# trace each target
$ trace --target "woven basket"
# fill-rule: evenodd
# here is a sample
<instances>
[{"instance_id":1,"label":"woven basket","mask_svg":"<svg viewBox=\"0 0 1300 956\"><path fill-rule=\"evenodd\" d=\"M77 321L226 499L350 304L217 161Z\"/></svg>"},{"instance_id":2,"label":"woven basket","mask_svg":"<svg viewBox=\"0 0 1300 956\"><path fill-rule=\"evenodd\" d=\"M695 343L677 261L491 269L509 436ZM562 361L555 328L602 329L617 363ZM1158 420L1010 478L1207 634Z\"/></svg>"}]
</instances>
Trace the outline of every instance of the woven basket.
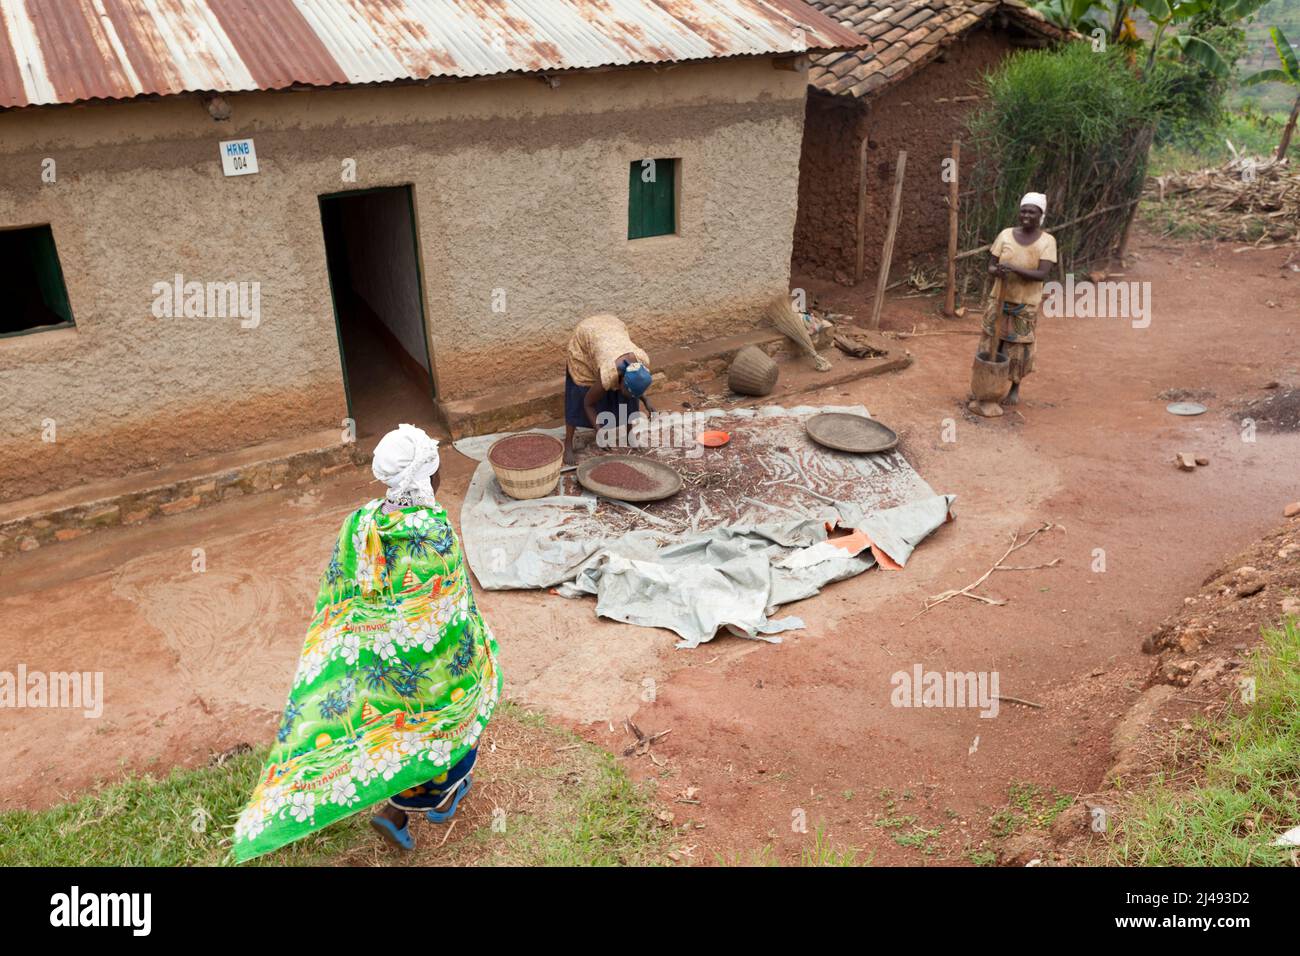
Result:
<instances>
[{"instance_id":1,"label":"woven basket","mask_svg":"<svg viewBox=\"0 0 1300 956\"><path fill-rule=\"evenodd\" d=\"M545 497L555 489L559 481L563 460L563 443L548 435L555 447L554 460L532 468L526 469L509 468L499 465L492 460L492 451L499 444L517 436L506 436L489 446L487 459L503 491L512 498L523 500Z\"/></svg>"},{"instance_id":2,"label":"woven basket","mask_svg":"<svg viewBox=\"0 0 1300 956\"><path fill-rule=\"evenodd\" d=\"M756 396L764 396L773 392L778 376L778 367L774 360L761 349L753 345L749 345L740 350L733 361L728 374L728 384L731 390L740 394Z\"/></svg>"}]
</instances>

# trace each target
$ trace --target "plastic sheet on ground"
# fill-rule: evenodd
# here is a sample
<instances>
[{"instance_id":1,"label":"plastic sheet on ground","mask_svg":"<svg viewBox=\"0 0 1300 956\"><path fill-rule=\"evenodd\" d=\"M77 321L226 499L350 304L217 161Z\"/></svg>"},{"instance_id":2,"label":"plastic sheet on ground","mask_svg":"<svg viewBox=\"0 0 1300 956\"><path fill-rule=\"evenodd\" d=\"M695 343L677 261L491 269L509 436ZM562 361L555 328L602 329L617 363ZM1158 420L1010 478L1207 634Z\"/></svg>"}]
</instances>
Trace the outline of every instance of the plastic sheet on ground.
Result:
<instances>
[{"instance_id":1,"label":"plastic sheet on ground","mask_svg":"<svg viewBox=\"0 0 1300 956\"><path fill-rule=\"evenodd\" d=\"M649 446L617 451L647 456L673 466L683 478L683 491L664 501L637 506L593 495L578 485L572 471L564 473L555 495L519 502L503 494L484 456L499 434L457 440L456 449L479 461L460 515L466 556L481 585L487 589L557 588L563 596L595 595L598 615L638 625L669 628L680 636L679 647L696 647L722 629L748 637L778 641L780 632L804 626L799 617L772 617L780 606L817 594L826 585L864 572L881 560L888 566L904 566L916 545L948 518L953 496L936 494L899 452L868 456L840 453L815 444L805 434L803 421L822 410L868 414L862 405L755 409L707 410L681 429L650 434ZM703 449L682 435L702 426L731 432L732 441L720 449ZM853 539L829 537L826 526L863 532ZM597 449L578 447L579 462Z\"/></svg>"}]
</instances>

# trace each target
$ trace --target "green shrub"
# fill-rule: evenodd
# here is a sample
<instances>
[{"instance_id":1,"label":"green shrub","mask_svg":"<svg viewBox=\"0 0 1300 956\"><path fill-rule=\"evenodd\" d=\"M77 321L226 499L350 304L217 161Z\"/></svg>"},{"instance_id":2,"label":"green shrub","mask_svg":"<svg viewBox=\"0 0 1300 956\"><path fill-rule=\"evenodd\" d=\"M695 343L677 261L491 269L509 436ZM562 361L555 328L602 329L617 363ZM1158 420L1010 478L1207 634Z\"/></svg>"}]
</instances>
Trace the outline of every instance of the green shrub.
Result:
<instances>
[{"instance_id":1,"label":"green shrub","mask_svg":"<svg viewBox=\"0 0 1300 956\"><path fill-rule=\"evenodd\" d=\"M1072 43L1059 50L1025 51L1009 58L985 78L989 101L968 121L977 161L970 181L975 200L964 216L965 248L986 243L1013 221L1020 197L1030 190L1048 195L1047 228L1138 196L1145 176L1148 150L1162 97L1168 94L1160 78L1144 82L1130 63L1130 52L1120 47L1098 54L1086 43ZM1089 220L1088 228L1055 233L1064 270L1108 251L1117 240L1128 214L1121 210Z\"/></svg>"}]
</instances>

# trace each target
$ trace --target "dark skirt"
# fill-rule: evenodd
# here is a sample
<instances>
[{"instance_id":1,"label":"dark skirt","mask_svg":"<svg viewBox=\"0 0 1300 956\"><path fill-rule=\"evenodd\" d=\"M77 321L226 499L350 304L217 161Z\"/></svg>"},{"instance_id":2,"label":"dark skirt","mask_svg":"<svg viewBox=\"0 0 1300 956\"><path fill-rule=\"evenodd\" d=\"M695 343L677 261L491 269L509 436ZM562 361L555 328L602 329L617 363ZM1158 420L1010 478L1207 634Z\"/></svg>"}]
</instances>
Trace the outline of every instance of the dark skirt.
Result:
<instances>
[{"instance_id":1,"label":"dark skirt","mask_svg":"<svg viewBox=\"0 0 1300 956\"><path fill-rule=\"evenodd\" d=\"M389 803L394 806L406 811L421 812L436 808L451 790L458 786L463 779L470 774L476 762L477 754L476 746L446 772L418 786L410 788L390 798Z\"/></svg>"},{"instance_id":2,"label":"dark skirt","mask_svg":"<svg viewBox=\"0 0 1300 956\"><path fill-rule=\"evenodd\" d=\"M1009 373L1011 381L1016 384L1033 371L1036 351L1036 324L1038 316L1038 307L1026 304L1004 303L1004 331L1000 338L995 338L994 314L996 306L991 300L983 317L981 335L976 351L991 354L1000 348L1009 359Z\"/></svg>"},{"instance_id":3,"label":"dark skirt","mask_svg":"<svg viewBox=\"0 0 1300 956\"><path fill-rule=\"evenodd\" d=\"M585 409L585 401L589 388L574 383L566 367L565 392L565 425L583 428L591 428L592 424L587 417ZM616 422L630 422L639 409L640 402L626 398L620 390L612 390L604 392L604 397L597 402L595 411L598 418L603 411L613 415ZM621 414L619 409L626 409Z\"/></svg>"}]
</instances>

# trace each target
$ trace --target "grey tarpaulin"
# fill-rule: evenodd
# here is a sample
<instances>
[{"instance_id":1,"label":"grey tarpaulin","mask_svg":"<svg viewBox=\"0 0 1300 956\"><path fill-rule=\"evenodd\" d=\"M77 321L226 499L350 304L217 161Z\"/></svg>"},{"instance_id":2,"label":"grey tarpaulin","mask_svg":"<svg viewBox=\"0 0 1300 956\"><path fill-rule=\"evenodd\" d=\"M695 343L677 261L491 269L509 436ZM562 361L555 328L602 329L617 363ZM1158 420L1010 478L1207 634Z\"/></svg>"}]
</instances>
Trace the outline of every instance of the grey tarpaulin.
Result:
<instances>
[{"instance_id":1,"label":"grey tarpaulin","mask_svg":"<svg viewBox=\"0 0 1300 956\"><path fill-rule=\"evenodd\" d=\"M733 432L732 444L720 450L656 446L637 451L673 465L687 481L684 490L672 499L639 507L592 496L567 475L553 497L517 502L503 494L483 456L496 435L459 440L454 447L481 462L472 479L461 513L462 536L468 561L483 588L557 588L565 596L595 594L597 614L630 623L671 629L681 637L678 647L695 647L724 627L737 634L771 640L781 631L804 626L799 617L771 618L779 606L816 594L827 584L862 573L876 563L869 548L856 555L828 543L827 525L862 529L885 554L903 566L917 544L947 519L953 497L935 494L898 452L874 456L847 455L817 446L804 435L803 420L819 411L867 412L862 406L783 409L772 405L761 409L711 410L702 414L708 426Z\"/></svg>"}]
</instances>

